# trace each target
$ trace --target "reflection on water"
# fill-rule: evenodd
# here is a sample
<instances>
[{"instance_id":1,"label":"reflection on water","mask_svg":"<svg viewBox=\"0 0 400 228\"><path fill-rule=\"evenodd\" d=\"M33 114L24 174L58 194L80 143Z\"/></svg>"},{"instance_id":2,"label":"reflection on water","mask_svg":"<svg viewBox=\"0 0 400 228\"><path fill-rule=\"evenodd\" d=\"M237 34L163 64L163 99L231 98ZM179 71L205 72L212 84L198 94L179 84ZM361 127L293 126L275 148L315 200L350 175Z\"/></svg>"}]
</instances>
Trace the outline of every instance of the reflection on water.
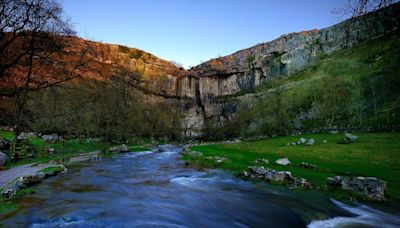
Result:
<instances>
[{"instance_id":1,"label":"reflection on water","mask_svg":"<svg viewBox=\"0 0 400 228\"><path fill-rule=\"evenodd\" d=\"M110 159L93 162L84 167L73 168L66 174L49 179L36 187L35 203L25 205L24 209L2 222L6 227L24 226L43 227L96 227L111 226L118 227L147 226L166 227L305 227L331 227L348 224L366 226L379 224L383 226L400 226L399 217L386 214L364 206L352 207L326 198L317 194L293 192L285 188L268 186L264 188L236 178L226 172L214 170L201 171L185 167L183 162L178 159L180 147L165 145L165 152L159 153L145 152L122 154ZM315 219L322 219L319 221L311 221Z\"/></svg>"}]
</instances>

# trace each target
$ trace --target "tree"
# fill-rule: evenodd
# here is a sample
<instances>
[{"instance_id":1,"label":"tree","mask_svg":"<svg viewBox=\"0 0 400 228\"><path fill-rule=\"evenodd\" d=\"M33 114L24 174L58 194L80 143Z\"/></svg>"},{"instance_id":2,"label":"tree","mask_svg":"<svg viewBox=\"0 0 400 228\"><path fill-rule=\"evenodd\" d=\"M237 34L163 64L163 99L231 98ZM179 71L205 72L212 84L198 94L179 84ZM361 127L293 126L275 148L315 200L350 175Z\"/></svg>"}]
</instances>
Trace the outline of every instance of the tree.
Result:
<instances>
[{"instance_id":1,"label":"tree","mask_svg":"<svg viewBox=\"0 0 400 228\"><path fill-rule=\"evenodd\" d=\"M398 2L398 0L349 0L341 7L333 9L333 13L338 14L338 15L347 17L348 16L352 17L352 18L361 16L370 12L372 12L386 7L396 2Z\"/></svg>"},{"instance_id":2,"label":"tree","mask_svg":"<svg viewBox=\"0 0 400 228\"><path fill-rule=\"evenodd\" d=\"M73 55L69 55L71 51L71 36L75 35L69 20L63 17L63 11L61 5L55 0L0 0L0 96L12 98L14 102L14 116L12 120L17 136L22 130L27 118L29 118L29 110L25 109L29 96L29 92L48 88L76 78L80 76L80 70L87 65L90 60L87 55L88 51L88 47L82 47L78 52Z\"/></svg>"}]
</instances>

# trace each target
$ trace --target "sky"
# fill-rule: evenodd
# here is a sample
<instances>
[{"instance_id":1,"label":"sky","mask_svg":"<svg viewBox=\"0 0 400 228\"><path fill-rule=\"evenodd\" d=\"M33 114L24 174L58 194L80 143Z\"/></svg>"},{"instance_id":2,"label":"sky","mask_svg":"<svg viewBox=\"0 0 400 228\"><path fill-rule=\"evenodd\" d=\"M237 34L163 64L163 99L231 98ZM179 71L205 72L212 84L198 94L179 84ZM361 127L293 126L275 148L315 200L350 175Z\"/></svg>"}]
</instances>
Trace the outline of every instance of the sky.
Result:
<instances>
[{"instance_id":1,"label":"sky","mask_svg":"<svg viewBox=\"0 0 400 228\"><path fill-rule=\"evenodd\" d=\"M340 18L331 12L333 8L342 6L348 0L62 0L65 15L71 19L78 36L83 38L101 42L124 45L141 49L163 59L177 62L188 68L199 64L210 59L230 54L242 49L275 39L284 34L327 27L339 22Z\"/></svg>"}]
</instances>

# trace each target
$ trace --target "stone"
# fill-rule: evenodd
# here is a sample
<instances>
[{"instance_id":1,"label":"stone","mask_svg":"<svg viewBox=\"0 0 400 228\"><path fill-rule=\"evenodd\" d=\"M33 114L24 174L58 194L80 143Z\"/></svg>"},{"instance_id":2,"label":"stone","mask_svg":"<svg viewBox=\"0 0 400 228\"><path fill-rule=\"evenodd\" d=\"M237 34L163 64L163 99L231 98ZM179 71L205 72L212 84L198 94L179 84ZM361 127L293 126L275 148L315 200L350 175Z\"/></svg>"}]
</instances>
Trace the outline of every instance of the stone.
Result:
<instances>
[{"instance_id":1,"label":"stone","mask_svg":"<svg viewBox=\"0 0 400 228\"><path fill-rule=\"evenodd\" d=\"M7 155L4 153L0 152L0 166L5 166L7 162Z\"/></svg>"},{"instance_id":2,"label":"stone","mask_svg":"<svg viewBox=\"0 0 400 228\"><path fill-rule=\"evenodd\" d=\"M387 186L386 182L375 177L360 177L362 176L354 177L350 177L344 178L340 176L334 177L328 177L326 182L328 186L336 187L340 187L342 190L351 191L375 201L384 201L385 199L384 193Z\"/></svg>"},{"instance_id":3,"label":"stone","mask_svg":"<svg viewBox=\"0 0 400 228\"><path fill-rule=\"evenodd\" d=\"M196 151L189 151L188 150L187 155L194 157L198 157L204 155L200 152Z\"/></svg>"},{"instance_id":4,"label":"stone","mask_svg":"<svg viewBox=\"0 0 400 228\"><path fill-rule=\"evenodd\" d=\"M302 144L306 143L306 139L304 138L300 138L300 140L299 140L301 144Z\"/></svg>"},{"instance_id":5,"label":"stone","mask_svg":"<svg viewBox=\"0 0 400 228\"><path fill-rule=\"evenodd\" d=\"M306 145L311 146L315 144L315 140L313 138L309 139L306 143Z\"/></svg>"},{"instance_id":6,"label":"stone","mask_svg":"<svg viewBox=\"0 0 400 228\"><path fill-rule=\"evenodd\" d=\"M248 169L249 172L255 175L263 177L261 176L264 176L267 172L267 170L262 166L249 166Z\"/></svg>"},{"instance_id":7,"label":"stone","mask_svg":"<svg viewBox=\"0 0 400 228\"><path fill-rule=\"evenodd\" d=\"M252 162L255 164L269 164L269 160L265 158L260 158L255 160Z\"/></svg>"},{"instance_id":8,"label":"stone","mask_svg":"<svg viewBox=\"0 0 400 228\"><path fill-rule=\"evenodd\" d=\"M122 144L119 149L121 153L122 152L129 152L129 149L127 145L123 144Z\"/></svg>"},{"instance_id":9,"label":"stone","mask_svg":"<svg viewBox=\"0 0 400 228\"><path fill-rule=\"evenodd\" d=\"M292 146L296 146L297 145L296 142L292 142L291 144Z\"/></svg>"},{"instance_id":10,"label":"stone","mask_svg":"<svg viewBox=\"0 0 400 228\"><path fill-rule=\"evenodd\" d=\"M291 181L293 178L291 172L287 171L279 171L271 170L273 171L269 171L264 175L264 179L270 181Z\"/></svg>"},{"instance_id":11,"label":"stone","mask_svg":"<svg viewBox=\"0 0 400 228\"><path fill-rule=\"evenodd\" d=\"M313 188L312 187L312 183L307 180L303 178L295 178L292 185L294 188L298 188L299 187L309 189Z\"/></svg>"},{"instance_id":12,"label":"stone","mask_svg":"<svg viewBox=\"0 0 400 228\"><path fill-rule=\"evenodd\" d=\"M9 149L10 143L8 142L9 141L3 138L0 138L0 150L7 150Z\"/></svg>"},{"instance_id":13,"label":"stone","mask_svg":"<svg viewBox=\"0 0 400 228\"><path fill-rule=\"evenodd\" d=\"M17 137L18 141L19 140L29 139L32 138L36 136L35 133L31 132L27 133L25 132L20 133Z\"/></svg>"},{"instance_id":14,"label":"stone","mask_svg":"<svg viewBox=\"0 0 400 228\"><path fill-rule=\"evenodd\" d=\"M129 147L128 149L127 145L123 144L122 145L109 148L109 152L115 152L113 153L124 152L129 152Z\"/></svg>"},{"instance_id":15,"label":"stone","mask_svg":"<svg viewBox=\"0 0 400 228\"><path fill-rule=\"evenodd\" d=\"M50 146L47 150L47 152L51 154L55 152L55 149L51 147Z\"/></svg>"},{"instance_id":16,"label":"stone","mask_svg":"<svg viewBox=\"0 0 400 228\"><path fill-rule=\"evenodd\" d=\"M354 135L349 133L345 133L345 141L349 141L353 142L358 140L358 137Z\"/></svg>"},{"instance_id":17,"label":"stone","mask_svg":"<svg viewBox=\"0 0 400 228\"><path fill-rule=\"evenodd\" d=\"M222 163L228 160L228 159L224 157L214 156L208 156L210 157L205 157L205 160L210 160L216 163Z\"/></svg>"},{"instance_id":18,"label":"stone","mask_svg":"<svg viewBox=\"0 0 400 228\"><path fill-rule=\"evenodd\" d=\"M326 184L329 186L335 186L333 187L341 186L342 184L343 178L340 176L336 176L334 177L328 177L326 181Z\"/></svg>"},{"instance_id":19,"label":"stone","mask_svg":"<svg viewBox=\"0 0 400 228\"><path fill-rule=\"evenodd\" d=\"M361 195L373 200L379 201L383 201L385 200L384 193L386 189L387 185L387 183L374 177L350 177L350 178L342 181L342 184L341 189L356 192Z\"/></svg>"},{"instance_id":20,"label":"stone","mask_svg":"<svg viewBox=\"0 0 400 228\"><path fill-rule=\"evenodd\" d=\"M288 158L281 158L275 161L276 164L285 166L290 165L290 162Z\"/></svg>"},{"instance_id":21,"label":"stone","mask_svg":"<svg viewBox=\"0 0 400 228\"><path fill-rule=\"evenodd\" d=\"M302 168L313 169L317 168L315 167L317 166L310 163L305 162L301 162L298 166Z\"/></svg>"}]
</instances>

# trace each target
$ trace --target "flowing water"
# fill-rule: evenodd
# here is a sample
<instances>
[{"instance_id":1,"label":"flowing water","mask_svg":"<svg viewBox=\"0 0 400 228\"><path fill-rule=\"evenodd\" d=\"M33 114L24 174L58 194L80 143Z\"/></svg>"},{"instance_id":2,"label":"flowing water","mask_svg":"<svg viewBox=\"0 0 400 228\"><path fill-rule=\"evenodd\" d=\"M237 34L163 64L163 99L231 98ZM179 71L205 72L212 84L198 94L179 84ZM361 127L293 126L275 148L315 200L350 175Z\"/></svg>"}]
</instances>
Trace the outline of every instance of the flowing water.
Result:
<instances>
[{"instance_id":1,"label":"flowing water","mask_svg":"<svg viewBox=\"0 0 400 228\"><path fill-rule=\"evenodd\" d=\"M400 217L395 215L382 212L363 205L349 205L332 200L314 192L294 192L283 187L271 186L264 184L256 184L238 179L226 172L215 170L200 170L186 167L179 157L180 147L165 145L162 153L141 152L121 154L112 158L87 163L80 167L71 168L67 173L47 180L34 188L38 193L20 200L25 202L24 208L0 222L6 227L32 226L31 227L200 227L391 227L400 227Z\"/></svg>"}]
</instances>

